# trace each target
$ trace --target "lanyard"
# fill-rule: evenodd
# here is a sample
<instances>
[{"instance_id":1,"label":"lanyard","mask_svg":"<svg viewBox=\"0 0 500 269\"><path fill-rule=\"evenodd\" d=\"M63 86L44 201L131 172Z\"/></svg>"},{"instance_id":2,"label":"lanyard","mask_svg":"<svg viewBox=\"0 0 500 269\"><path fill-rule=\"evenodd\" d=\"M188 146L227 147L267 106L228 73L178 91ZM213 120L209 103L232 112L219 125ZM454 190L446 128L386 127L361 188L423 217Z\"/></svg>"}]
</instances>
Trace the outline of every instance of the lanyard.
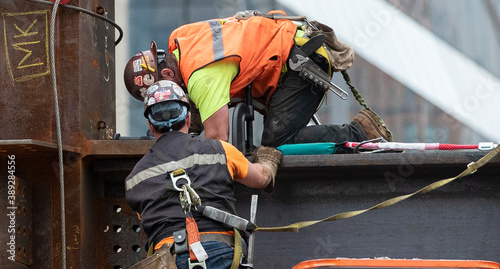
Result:
<instances>
[{"instance_id":1,"label":"lanyard","mask_svg":"<svg viewBox=\"0 0 500 269\"><path fill-rule=\"evenodd\" d=\"M206 269L205 262L208 256L200 241L200 236L197 224L191 212L191 208L193 207L197 210L197 206L201 206L201 200L199 196L191 186L191 181L184 169L178 169L169 173L173 184L174 188L179 191L179 197L181 205L186 217L186 227L190 256L189 261L189 268L201 267ZM186 181L181 187L177 186L177 182L182 179Z\"/></svg>"}]
</instances>

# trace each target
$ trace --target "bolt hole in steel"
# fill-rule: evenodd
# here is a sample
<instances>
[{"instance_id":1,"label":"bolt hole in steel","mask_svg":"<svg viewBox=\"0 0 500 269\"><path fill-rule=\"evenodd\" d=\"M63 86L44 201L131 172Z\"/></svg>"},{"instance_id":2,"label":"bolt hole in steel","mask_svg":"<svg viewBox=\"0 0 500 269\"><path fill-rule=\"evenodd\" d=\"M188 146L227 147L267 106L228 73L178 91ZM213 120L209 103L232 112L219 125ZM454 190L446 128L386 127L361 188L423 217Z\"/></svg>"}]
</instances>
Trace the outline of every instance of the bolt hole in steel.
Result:
<instances>
[{"instance_id":1,"label":"bolt hole in steel","mask_svg":"<svg viewBox=\"0 0 500 269\"><path fill-rule=\"evenodd\" d=\"M132 230L135 232L140 232L141 231L141 227L138 225L134 225L133 227L132 225Z\"/></svg>"},{"instance_id":2,"label":"bolt hole in steel","mask_svg":"<svg viewBox=\"0 0 500 269\"><path fill-rule=\"evenodd\" d=\"M122 269L122 266L118 265L116 265L112 268L115 269Z\"/></svg>"},{"instance_id":3,"label":"bolt hole in steel","mask_svg":"<svg viewBox=\"0 0 500 269\"><path fill-rule=\"evenodd\" d=\"M132 248L133 251L136 252L140 252L141 248L139 245L134 245Z\"/></svg>"},{"instance_id":4,"label":"bolt hole in steel","mask_svg":"<svg viewBox=\"0 0 500 269\"><path fill-rule=\"evenodd\" d=\"M116 213L120 213L122 209L121 206L117 205L114 206L114 210Z\"/></svg>"},{"instance_id":5,"label":"bolt hole in steel","mask_svg":"<svg viewBox=\"0 0 500 269\"><path fill-rule=\"evenodd\" d=\"M99 7L96 7L96 13L100 15L104 15L105 13L105 8L101 6L97 6Z\"/></svg>"},{"instance_id":6,"label":"bolt hole in steel","mask_svg":"<svg viewBox=\"0 0 500 269\"><path fill-rule=\"evenodd\" d=\"M115 225L113 228L115 232L120 233L122 229L119 225Z\"/></svg>"},{"instance_id":7,"label":"bolt hole in steel","mask_svg":"<svg viewBox=\"0 0 500 269\"><path fill-rule=\"evenodd\" d=\"M106 122L102 121L98 121L98 130L105 129L106 127Z\"/></svg>"},{"instance_id":8,"label":"bolt hole in steel","mask_svg":"<svg viewBox=\"0 0 500 269\"><path fill-rule=\"evenodd\" d=\"M113 248L113 249L116 253L120 253L122 250L121 246L117 245L116 244Z\"/></svg>"}]
</instances>

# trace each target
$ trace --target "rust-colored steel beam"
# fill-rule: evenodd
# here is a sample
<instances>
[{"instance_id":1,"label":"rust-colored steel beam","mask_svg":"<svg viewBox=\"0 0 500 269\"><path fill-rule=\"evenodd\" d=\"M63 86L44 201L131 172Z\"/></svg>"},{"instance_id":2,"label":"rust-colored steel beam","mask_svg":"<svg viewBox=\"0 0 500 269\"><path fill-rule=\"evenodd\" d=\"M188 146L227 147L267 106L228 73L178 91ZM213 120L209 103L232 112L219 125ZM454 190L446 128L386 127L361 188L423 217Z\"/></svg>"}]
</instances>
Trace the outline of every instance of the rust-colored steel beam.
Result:
<instances>
[{"instance_id":1,"label":"rust-colored steel beam","mask_svg":"<svg viewBox=\"0 0 500 269\"><path fill-rule=\"evenodd\" d=\"M110 139L115 129L114 42L114 28L104 21L76 11L60 7L58 11L55 33L55 60L63 142L67 145L79 147L80 142L91 139ZM0 85L2 97L0 101L0 123L1 129L0 140L19 139L31 139L50 142L56 141L52 84L49 53L49 34L51 6L32 2L27 0L0 2L2 33L0 55ZM101 6L107 16L112 19L114 15L114 1L91 1L81 0L70 3L92 11Z\"/></svg>"},{"instance_id":2,"label":"rust-colored steel beam","mask_svg":"<svg viewBox=\"0 0 500 269\"><path fill-rule=\"evenodd\" d=\"M7 165L10 156L15 159L15 170L0 170L1 179L8 178L9 173L15 174L15 203L16 211L15 262L5 257L3 247L0 268L62 268L61 247L60 199L56 126L49 52L49 32L52 6L26 0L0 1L0 27L3 33L0 38L0 86L1 90L0 107L0 159L2 166ZM115 78L114 53L115 29L103 20L59 6L55 31L55 60L59 106L64 154L66 238L66 268L97 268L96 230L96 191L92 178L92 167L88 167L83 158L93 150L89 140L111 139L115 129ZM112 20L114 15L114 0L76 0L69 3L91 11L98 11ZM1 243L10 239L8 232L10 223L1 222L0 229L6 233L0 233ZM1 197L8 197L9 186L3 183L0 187ZM6 213L6 201L2 206L1 214Z\"/></svg>"}]
</instances>

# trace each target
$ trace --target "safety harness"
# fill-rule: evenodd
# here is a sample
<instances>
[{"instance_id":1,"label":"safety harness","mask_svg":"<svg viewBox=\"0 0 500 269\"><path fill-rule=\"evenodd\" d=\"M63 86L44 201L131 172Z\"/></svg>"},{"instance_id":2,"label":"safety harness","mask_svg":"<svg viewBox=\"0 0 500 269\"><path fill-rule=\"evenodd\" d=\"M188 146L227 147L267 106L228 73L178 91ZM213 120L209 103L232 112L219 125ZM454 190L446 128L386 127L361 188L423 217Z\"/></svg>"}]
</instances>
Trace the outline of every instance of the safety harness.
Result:
<instances>
[{"instance_id":1,"label":"safety harness","mask_svg":"<svg viewBox=\"0 0 500 269\"><path fill-rule=\"evenodd\" d=\"M197 224L192 214L192 208L201 213L206 217L226 224L234 228L234 242L228 242L226 236L215 234L207 236L205 241L220 241L234 246L234 255L231 269L238 268L242 260L243 253L241 241L241 236L237 229L248 231L257 229L255 225L247 220L210 206L202 206L201 198L191 186L191 181L185 170L181 168L170 172L169 173L173 186L179 193L179 198L181 206L186 218L186 229L181 230L173 233L174 241L174 250L176 254L180 254L189 252L188 264L189 268L206 268L205 260L209 257L201 243L201 239ZM179 187L178 183L179 181L183 181Z\"/></svg>"},{"instance_id":2,"label":"safety harness","mask_svg":"<svg viewBox=\"0 0 500 269\"><path fill-rule=\"evenodd\" d=\"M175 249L177 253L179 253L187 248L189 251L189 255L188 264L189 268L206 268L205 260L209 257L201 244L199 230L191 211L192 207L196 208L201 205L201 200L199 196L191 186L191 181L184 169L178 169L169 173L173 186L179 193L180 203L186 218L186 229L174 233ZM179 187L176 183L181 180L186 181ZM188 238L186 243L186 236ZM182 237L183 234L187 235ZM184 239L181 241L178 239Z\"/></svg>"}]
</instances>

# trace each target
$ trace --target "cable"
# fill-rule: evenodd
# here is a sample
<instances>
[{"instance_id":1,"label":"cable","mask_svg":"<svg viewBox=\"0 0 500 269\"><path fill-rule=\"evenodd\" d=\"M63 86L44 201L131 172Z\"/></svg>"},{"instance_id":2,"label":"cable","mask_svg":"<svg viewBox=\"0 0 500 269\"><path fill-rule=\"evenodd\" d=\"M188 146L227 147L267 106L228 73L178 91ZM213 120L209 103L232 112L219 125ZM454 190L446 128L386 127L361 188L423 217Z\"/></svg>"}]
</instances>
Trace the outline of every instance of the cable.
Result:
<instances>
[{"instance_id":1,"label":"cable","mask_svg":"<svg viewBox=\"0 0 500 269\"><path fill-rule=\"evenodd\" d=\"M60 114L57 89L57 82L55 60L55 49L54 40L55 24L57 12L59 6L60 0L55 0L55 2L40 0L30 0L28 1L51 5L53 6L50 24L50 46L49 50L50 56L51 74L52 78L54 102L55 115L57 135L57 142L59 166L60 196L61 218L61 237L62 259L62 268L66 269L66 242L65 201L64 173L63 152L62 138ZM115 22L103 16L79 7L70 5L60 5L63 7L87 14L105 21L114 26L119 32L119 36L115 43L115 47L120 42L123 36L123 31Z\"/></svg>"},{"instance_id":2,"label":"cable","mask_svg":"<svg viewBox=\"0 0 500 269\"><path fill-rule=\"evenodd\" d=\"M67 4L63 5L59 5L62 7L78 11L103 20L113 25L119 32L119 36L117 40L115 42L115 46L119 44L123 37L123 31L120 26L113 21L104 16L103 16L80 7ZM51 5L55 5L56 4L50 1L38 0L28 0L28 1L45 4Z\"/></svg>"},{"instance_id":3,"label":"cable","mask_svg":"<svg viewBox=\"0 0 500 269\"><path fill-rule=\"evenodd\" d=\"M56 0L54 4L51 16L50 29L50 48L51 72L53 88L54 102L55 113L57 133L57 143L59 163L60 196L61 210L61 232L62 262L62 268L66 269L66 235L65 231L66 227L65 218L65 202L64 179L64 175L62 143L62 139L60 119L60 115L57 90L56 70L55 63L54 34L56 15L60 0Z\"/></svg>"}]
</instances>

